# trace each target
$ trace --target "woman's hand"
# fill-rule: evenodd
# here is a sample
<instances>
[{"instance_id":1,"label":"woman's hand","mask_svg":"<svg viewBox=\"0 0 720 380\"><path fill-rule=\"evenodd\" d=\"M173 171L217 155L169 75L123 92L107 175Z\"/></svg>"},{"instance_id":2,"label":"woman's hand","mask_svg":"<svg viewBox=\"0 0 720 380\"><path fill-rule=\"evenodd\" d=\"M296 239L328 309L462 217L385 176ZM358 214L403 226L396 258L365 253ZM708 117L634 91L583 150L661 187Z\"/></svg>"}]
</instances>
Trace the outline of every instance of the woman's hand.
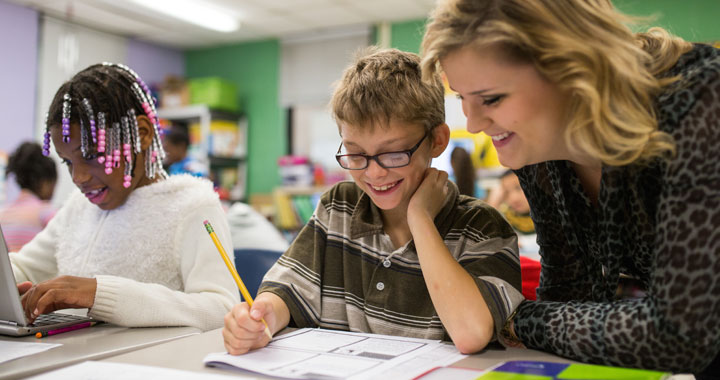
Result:
<instances>
[{"instance_id":1,"label":"woman's hand","mask_svg":"<svg viewBox=\"0 0 720 380\"><path fill-rule=\"evenodd\" d=\"M424 178L422 182L410 199L407 212L408 222L409 223L424 215L434 219L442 208L448 191L447 184L448 173L434 168L426 169Z\"/></svg>"},{"instance_id":2,"label":"woman's hand","mask_svg":"<svg viewBox=\"0 0 720 380\"><path fill-rule=\"evenodd\" d=\"M36 319L38 315L52 312L56 310L68 308L91 308L93 305L97 287L96 279L71 276L62 276L32 286L28 289L26 283L18 284L18 291L26 289L21 300L27 319L31 323Z\"/></svg>"}]
</instances>

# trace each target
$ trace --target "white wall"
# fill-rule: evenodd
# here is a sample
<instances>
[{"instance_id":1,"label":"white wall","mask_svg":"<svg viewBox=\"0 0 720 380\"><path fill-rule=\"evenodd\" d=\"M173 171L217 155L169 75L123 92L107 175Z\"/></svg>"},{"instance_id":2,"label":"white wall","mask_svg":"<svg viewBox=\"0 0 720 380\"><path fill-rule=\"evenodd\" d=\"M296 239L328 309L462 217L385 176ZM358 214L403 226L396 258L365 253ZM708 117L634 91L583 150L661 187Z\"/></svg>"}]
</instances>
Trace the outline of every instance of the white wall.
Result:
<instances>
[{"instance_id":1,"label":"white wall","mask_svg":"<svg viewBox=\"0 0 720 380\"><path fill-rule=\"evenodd\" d=\"M86 67L99 62L107 61L124 63L127 53L127 42L125 38L87 28L45 16L41 21L40 45L39 54L38 92L36 114L36 136L42 136L45 128L45 116L56 90L77 72ZM75 187L65 167L59 167L58 183L53 199L53 203L60 206ZM53 151L52 157L60 162Z\"/></svg>"}]
</instances>

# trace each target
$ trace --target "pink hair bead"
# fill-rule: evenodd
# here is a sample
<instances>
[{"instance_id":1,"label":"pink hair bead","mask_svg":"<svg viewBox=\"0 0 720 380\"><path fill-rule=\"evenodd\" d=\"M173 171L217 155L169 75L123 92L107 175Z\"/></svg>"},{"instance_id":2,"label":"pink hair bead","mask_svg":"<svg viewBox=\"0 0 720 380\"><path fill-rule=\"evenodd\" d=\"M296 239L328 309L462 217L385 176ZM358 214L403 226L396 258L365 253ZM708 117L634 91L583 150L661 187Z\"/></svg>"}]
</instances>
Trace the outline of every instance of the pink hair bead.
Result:
<instances>
[{"instance_id":1,"label":"pink hair bead","mask_svg":"<svg viewBox=\"0 0 720 380\"><path fill-rule=\"evenodd\" d=\"M100 155L97 160L98 160L99 163L102 164L105 162L105 156L101 155Z\"/></svg>"},{"instance_id":2,"label":"pink hair bead","mask_svg":"<svg viewBox=\"0 0 720 380\"><path fill-rule=\"evenodd\" d=\"M109 175L112 173L113 169L110 167L106 167L105 169L105 173L108 175Z\"/></svg>"},{"instance_id":3,"label":"pink hair bead","mask_svg":"<svg viewBox=\"0 0 720 380\"><path fill-rule=\"evenodd\" d=\"M123 144L123 154L125 157L125 161L129 163L131 162L131 149L130 144Z\"/></svg>"},{"instance_id":4,"label":"pink hair bead","mask_svg":"<svg viewBox=\"0 0 720 380\"><path fill-rule=\"evenodd\" d=\"M118 167L119 167L121 159L120 156L120 151L119 149L115 149L113 152L113 162L114 160L113 166L117 168Z\"/></svg>"},{"instance_id":5,"label":"pink hair bead","mask_svg":"<svg viewBox=\"0 0 720 380\"><path fill-rule=\"evenodd\" d=\"M99 129L98 133L99 133L98 143L98 147L97 149L98 153L102 153L105 152L106 144L106 140L105 142L106 137L105 133L106 133L105 129Z\"/></svg>"}]
</instances>

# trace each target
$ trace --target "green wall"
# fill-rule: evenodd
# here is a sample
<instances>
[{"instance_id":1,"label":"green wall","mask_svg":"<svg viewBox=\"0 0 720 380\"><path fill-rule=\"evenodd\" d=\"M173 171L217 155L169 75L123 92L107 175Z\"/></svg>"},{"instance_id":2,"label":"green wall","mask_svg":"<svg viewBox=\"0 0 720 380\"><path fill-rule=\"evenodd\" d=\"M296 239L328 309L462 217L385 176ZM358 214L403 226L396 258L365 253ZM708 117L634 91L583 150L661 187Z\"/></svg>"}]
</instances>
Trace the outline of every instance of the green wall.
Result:
<instances>
[{"instance_id":1,"label":"green wall","mask_svg":"<svg viewBox=\"0 0 720 380\"><path fill-rule=\"evenodd\" d=\"M424 19L395 23L391 24L391 47L410 52L419 53L420 51L420 45L424 33L426 20Z\"/></svg>"},{"instance_id":2,"label":"green wall","mask_svg":"<svg viewBox=\"0 0 720 380\"><path fill-rule=\"evenodd\" d=\"M214 76L221 77L236 84L242 110L247 115L249 124L248 139L248 176L247 191L248 195L256 193L268 193L280 183L277 165L277 158L285 154L287 142L284 115L279 105L279 81L280 47L278 40L267 40L185 51L186 67L186 77L191 78Z\"/></svg>"},{"instance_id":3,"label":"green wall","mask_svg":"<svg viewBox=\"0 0 720 380\"><path fill-rule=\"evenodd\" d=\"M613 0L613 4L621 11L627 14L637 16L654 16L647 24L651 26L661 26L673 34L693 42L710 42L720 41L720 1L715 0ZM644 31L647 27L638 29Z\"/></svg>"}]
</instances>

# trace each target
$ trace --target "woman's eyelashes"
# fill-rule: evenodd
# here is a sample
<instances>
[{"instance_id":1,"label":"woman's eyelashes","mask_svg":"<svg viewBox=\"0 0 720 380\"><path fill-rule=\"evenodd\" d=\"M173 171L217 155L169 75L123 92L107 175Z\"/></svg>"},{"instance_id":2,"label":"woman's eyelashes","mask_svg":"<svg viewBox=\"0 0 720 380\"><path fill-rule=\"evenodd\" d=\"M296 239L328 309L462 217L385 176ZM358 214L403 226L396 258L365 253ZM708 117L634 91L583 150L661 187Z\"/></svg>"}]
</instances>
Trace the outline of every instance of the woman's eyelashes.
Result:
<instances>
[{"instance_id":1,"label":"woman's eyelashes","mask_svg":"<svg viewBox=\"0 0 720 380\"><path fill-rule=\"evenodd\" d=\"M489 106L498 104L505 96L504 94L501 95L483 96L480 98L482 102L482 105ZM463 96L456 92L455 97L460 100L466 100Z\"/></svg>"},{"instance_id":2,"label":"woman's eyelashes","mask_svg":"<svg viewBox=\"0 0 720 380\"><path fill-rule=\"evenodd\" d=\"M489 96L483 97L483 105L488 105L486 106L494 105L498 104L505 96L506 95L492 95L494 96Z\"/></svg>"}]
</instances>

